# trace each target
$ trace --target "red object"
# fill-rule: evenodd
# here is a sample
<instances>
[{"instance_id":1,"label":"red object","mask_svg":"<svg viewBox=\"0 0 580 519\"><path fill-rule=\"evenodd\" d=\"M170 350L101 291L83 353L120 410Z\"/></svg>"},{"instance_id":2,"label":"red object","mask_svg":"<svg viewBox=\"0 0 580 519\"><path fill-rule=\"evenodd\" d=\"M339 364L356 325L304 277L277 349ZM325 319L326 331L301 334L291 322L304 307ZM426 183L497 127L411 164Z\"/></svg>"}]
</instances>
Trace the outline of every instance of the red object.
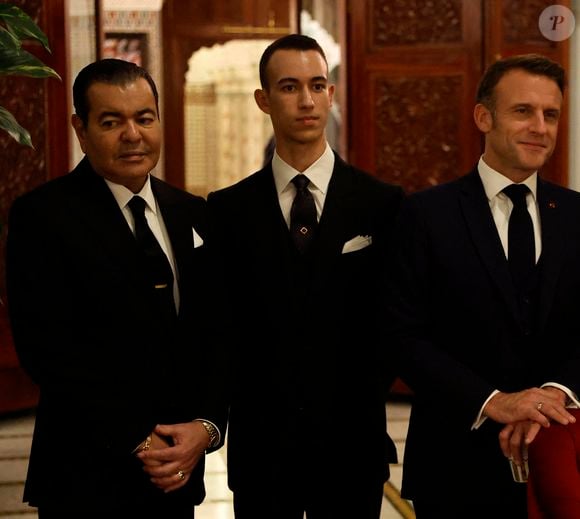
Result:
<instances>
[{"instance_id":1,"label":"red object","mask_svg":"<svg viewBox=\"0 0 580 519\"><path fill-rule=\"evenodd\" d=\"M529 447L528 510L528 519L580 519L580 409L569 409L578 421L565 426L554 422L549 428L542 428L535 439Z\"/></svg>"}]
</instances>

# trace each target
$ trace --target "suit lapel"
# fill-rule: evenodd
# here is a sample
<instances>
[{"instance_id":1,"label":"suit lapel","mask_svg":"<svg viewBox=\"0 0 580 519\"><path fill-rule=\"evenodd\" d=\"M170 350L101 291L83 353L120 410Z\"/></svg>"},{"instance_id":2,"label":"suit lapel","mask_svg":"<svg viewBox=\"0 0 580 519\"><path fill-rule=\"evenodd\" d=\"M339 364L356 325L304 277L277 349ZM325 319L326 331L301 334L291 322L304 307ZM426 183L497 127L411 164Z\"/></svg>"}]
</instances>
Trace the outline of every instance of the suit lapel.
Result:
<instances>
[{"instance_id":1,"label":"suit lapel","mask_svg":"<svg viewBox=\"0 0 580 519\"><path fill-rule=\"evenodd\" d=\"M498 234L478 171L475 169L464 178L460 190L460 205L475 247L493 282L496 286L514 316L518 316L518 309L516 296L504 251Z\"/></svg>"},{"instance_id":2,"label":"suit lapel","mask_svg":"<svg viewBox=\"0 0 580 519\"><path fill-rule=\"evenodd\" d=\"M183 213L184 206L175 202L174 198L171 193L162 182L152 176L151 178L152 188L163 218L169 237L174 259L178 273L178 280L182 302L183 302L183 297L187 297L187 292L184 288L186 279L194 264L193 259L194 250L193 235L193 231L191 227L191 215ZM205 229L197 228L196 232L202 236L205 234Z\"/></svg>"},{"instance_id":3,"label":"suit lapel","mask_svg":"<svg viewBox=\"0 0 580 519\"><path fill-rule=\"evenodd\" d=\"M330 182L319 224L318 235L315 251L320 260L324 263L324 259L329 255L334 256L341 251L344 239L344 233L352 214L353 191L352 186L352 180L348 174L348 168L338 156L336 156L334 169Z\"/></svg>"},{"instance_id":4,"label":"suit lapel","mask_svg":"<svg viewBox=\"0 0 580 519\"><path fill-rule=\"evenodd\" d=\"M143 274L139 271L138 250L133 235L113 195L102 178L94 172L85 157L79 164L73 174L77 176L73 186L73 191L67 201L70 205L75 205L74 214L78 214L84 221L87 227L87 235L95 237L95 243L100 243L104 260L122 271L122 275L139 282Z\"/></svg>"},{"instance_id":5,"label":"suit lapel","mask_svg":"<svg viewBox=\"0 0 580 519\"><path fill-rule=\"evenodd\" d=\"M266 280L267 290L276 290L276 285L285 281L277 276L284 272L286 277L285 283L291 288L296 284L293 275L295 268L295 261L298 253L295 248L281 210L270 163L264 168L248 179L251 183L246 186L251 191L243 202L248 204L239 207L240 215L239 221L243 227L240 231L253 253L254 261L261 265L259 269L265 272L274 272L271 267L276 264L276 279ZM251 203L246 202L251 199Z\"/></svg>"},{"instance_id":6,"label":"suit lapel","mask_svg":"<svg viewBox=\"0 0 580 519\"><path fill-rule=\"evenodd\" d=\"M556 192L550 184L538 179L538 202L540 213L542 244L542 251L539 263L540 269L539 330L541 330L544 326L551 307L564 256L565 234L566 224L563 217L563 212Z\"/></svg>"},{"instance_id":7,"label":"suit lapel","mask_svg":"<svg viewBox=\"0 0 580 519\"><path fill-rule=\"evenodd\" d=\"M349 167L335 153L335 163L319 224L317 238L313 246L314 269L314 279L323 280L328 274L328 266L334 258L340 255L345 239L345 234L353 227L352 220L357 215L356 207L352 207L356 202L356 197L353 191L352 178L349 172Z\"/></svg>"}]
</instances>

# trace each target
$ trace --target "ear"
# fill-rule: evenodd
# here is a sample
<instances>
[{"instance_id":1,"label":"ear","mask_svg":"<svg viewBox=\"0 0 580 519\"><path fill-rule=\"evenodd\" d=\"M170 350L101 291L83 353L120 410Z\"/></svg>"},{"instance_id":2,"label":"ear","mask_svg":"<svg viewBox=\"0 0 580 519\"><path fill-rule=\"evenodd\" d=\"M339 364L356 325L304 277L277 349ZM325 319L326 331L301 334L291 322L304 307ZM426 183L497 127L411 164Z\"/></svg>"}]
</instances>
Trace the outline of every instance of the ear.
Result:
<instances>
[{"instance_id":1,"label":"ear","mask_svg":"<svg viewBox=\"0 0 580 519\"><path fill-rule=\"evenodd\" d=\"M86 153L85 145L86 139L86 132L85 127L83 122L79 116L74 113L71 118L71 122L74 129L81 148L84 153Z\"/></svg>"},{"instance_id":2,"label":"ear","mask_svg":"<svg viewBox=\"0 0 580 519\"><path fill-rule=\"evenodd\" d=\"M329 99L330 103L329 106L332 106L333 102L333 98L335 90L335 86L334 84L330 84L328 87L328 91Z\"/></svg>"},{"instance_id":3,"label":"ear","mask_svg":"<svg viewBox=\"0 0 580 519\"><path fill-rule=\"evenodd\" d=\"M270 107L268 94L265 90L261 89L256 89L254 92L254 98L259 108L266 114L270 114Z\"/></svg>"},{"instance_id":4,"label":"ear","mask_svg":"<svg viewBox=\"0 0 580 519\"><path fill-rule=\"evenodd\" d=\"M474 120L479 130L483 133L487 133L492 130L493 124L493 117L491 111L486 107L480 103L474 107Z\"/></svg>"}]
</instances>

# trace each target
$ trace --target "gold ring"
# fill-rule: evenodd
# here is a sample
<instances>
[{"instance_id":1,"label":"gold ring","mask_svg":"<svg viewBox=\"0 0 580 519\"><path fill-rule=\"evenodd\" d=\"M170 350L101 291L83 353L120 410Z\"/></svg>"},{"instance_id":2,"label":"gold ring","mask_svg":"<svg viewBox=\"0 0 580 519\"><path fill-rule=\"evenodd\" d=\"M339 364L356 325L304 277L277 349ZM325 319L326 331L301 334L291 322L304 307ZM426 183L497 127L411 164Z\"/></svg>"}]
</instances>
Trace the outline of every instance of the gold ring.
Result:
<instances>
[{"instance_id":1,"label":"gold ring","mask_svg":"<svg viewBox=\"0 0 580 519\"><path fill-rule=\"evenodd\" d=\"M543 406L543 402L538 402L536 408L538 411L542 411L541 410Z\"/></svg>"},{"instance_id":2,"label":"gold ring","mask_svg":"<svg viewBox=\"0 0 580 519\"><path fill-rule=\"evenodd\" d=\"M178 478L182 481L185 479L185 473L181 470L180 469L177 473Z\"/></svg>"}]
</instances>

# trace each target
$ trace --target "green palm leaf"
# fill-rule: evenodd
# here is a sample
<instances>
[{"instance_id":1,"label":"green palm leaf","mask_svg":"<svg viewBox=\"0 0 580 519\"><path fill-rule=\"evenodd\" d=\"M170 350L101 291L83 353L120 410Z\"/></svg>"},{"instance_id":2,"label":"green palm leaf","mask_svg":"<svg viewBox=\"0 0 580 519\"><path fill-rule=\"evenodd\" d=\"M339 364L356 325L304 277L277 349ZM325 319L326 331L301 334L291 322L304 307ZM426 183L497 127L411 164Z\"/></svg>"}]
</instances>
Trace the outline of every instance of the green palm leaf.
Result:
<instances>
[{"instance_id":1,"label":"green palm leaf","mask_svg":"<svg viewBox=\"0 0 580 519\"><path fill-rule=\"evenodd\" d=\"M49 53L50 51L46 35L26 13L14 5L3 3L0 6L0 75L17 75L38 78L51 77L61 79L56 71L22 48L22 40L38 40ZM29 132L20 125L9 111L0 106L0 129L4 130L19 143L33 148Z\"/></svg>"},{"instance_id":2,"label":"green palm leaf","mask_svg":"<svg viewBox=\"0 0 580 519\"><path fill-rule=\"evenodd\" d=\"M9 133L11 137L12 137L21 144L31 147L33 147L29 132L21 126L18 123L12 114L4 108L0 106L0 127Z\"/></svg>"},{"instance_id":3,"label":"green palm leaf","mask_svg":"<svg viewBox=\"0 0 580 519\"><path fill-rule=\"evenodd\" d=\"M15 6L7 4L0 4L0 18L4 23L7 31L14 35L17 40L35 39L41 43L47 51L50 51L48 40L46 36L29 16L22 10Z\"/></svg>"},{"instance_id":4,"label":"green palm leaf","mask_svg":"<svg viewBox=\"0 0 580 519\"><path fill-rule=\"evenodd\" d=\"M59 75L52 68L45 65L37 58L28 52L22 49L4 48L0 48L0 75L20 75L39 78L46 77L54 77L61 80Z\"/></svg>"}]
</instances>

